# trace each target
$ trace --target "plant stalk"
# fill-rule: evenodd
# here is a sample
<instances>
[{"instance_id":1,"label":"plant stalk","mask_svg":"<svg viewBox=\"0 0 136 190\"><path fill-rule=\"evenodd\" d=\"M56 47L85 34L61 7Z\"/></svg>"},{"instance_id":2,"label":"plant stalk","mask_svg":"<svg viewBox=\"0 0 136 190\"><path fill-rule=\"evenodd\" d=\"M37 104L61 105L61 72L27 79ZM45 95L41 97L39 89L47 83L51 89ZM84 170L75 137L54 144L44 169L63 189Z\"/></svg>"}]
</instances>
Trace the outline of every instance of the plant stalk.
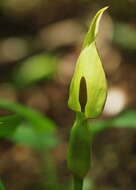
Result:
<instances>
[{"instance_id":1,"label":"plant stalk","mask_svg":"<svg viewBox=\"0 0 136 190\"><path fill-rule=\"evenodd\" d=\"M68 167L71 171L73 174L73 186L72 190L82 190L83 188L83 180L87 173L90 168L91 160L91 135L90 131L88 127L88 122L86 118L85 118L83 114L78 113L74 124L71 130L69 146L68 157Z\"/></svg>"},{"instance_id":2,"label":"plant stalk","mask_svg":"<svg viewBox=\"0 0 136 190\"><path fill-rule=\"evenodd\" d=\"M83 188L83 179L82 179L75 175L73 175L73 185L72 183L73 187L72 185L72 190L82 190Z\"/></svg>"}]
</instances>

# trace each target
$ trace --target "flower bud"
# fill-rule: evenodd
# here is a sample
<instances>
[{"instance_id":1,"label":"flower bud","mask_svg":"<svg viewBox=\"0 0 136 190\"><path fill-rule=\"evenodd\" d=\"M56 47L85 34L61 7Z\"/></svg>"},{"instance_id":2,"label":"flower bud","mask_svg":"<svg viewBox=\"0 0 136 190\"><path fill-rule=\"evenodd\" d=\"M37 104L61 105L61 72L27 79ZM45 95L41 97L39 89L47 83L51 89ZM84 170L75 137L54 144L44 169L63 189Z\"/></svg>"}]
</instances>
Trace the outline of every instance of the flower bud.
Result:
<instances>
[{"instance_id":1,"label":"flower bud","mask_svg":"<svg viewBox=\"0 0 136 190\"><path fill-rule=\"evenodd\" d=\"M70 86L70 93L68 103L69 107L73 110L77 112L82 112L86 118L96 118L102 112L105 102L107 94L107 84L104 71L101 62L96 45L95 40L98 30L99 22L102 15L102 14L107 7L106 7L98 11L93 20L89 30L84 41L82 50L77 61L76 66L72 80Z\"/></svg>"}]
</instances>

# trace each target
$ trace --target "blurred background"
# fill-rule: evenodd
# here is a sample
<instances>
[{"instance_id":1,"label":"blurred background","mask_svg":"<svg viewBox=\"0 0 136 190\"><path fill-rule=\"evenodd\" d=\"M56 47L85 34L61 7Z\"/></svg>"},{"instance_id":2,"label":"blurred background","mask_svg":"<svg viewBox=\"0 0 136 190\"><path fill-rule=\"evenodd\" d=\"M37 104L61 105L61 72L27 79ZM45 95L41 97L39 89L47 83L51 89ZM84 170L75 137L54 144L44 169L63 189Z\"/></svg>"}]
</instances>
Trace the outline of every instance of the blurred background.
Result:
<instances>
[{"instance_id":1,"label":"blurred background","mask_svg":"<svg viewBox=\"0 0 136 190\"><path fill-rule=\"evenodd\" d=\"M119 115L125 111L133 110L135 113L136 105L136 11L136 0L94 0L0 0L0 97L20 103L37 110L45 115L56 124L57 132L55 141L49 151L44 153L29 146L24 143L13 143L13 141L5 137L0 140L0 176L7 190L41 190L45 189L52 190L68 189L71 180L70 173L67 168L66 161L67 147L71 125L73 124L75 115L67 106L69 84L71 79L77 58L79 54L84 37L93 15L101 8L105 6L109 6L109 8L104 14L101 21L99 34L97 38L97 44L107 77L109 89L106 105L102 116L98 120L102 120L106 121L112 118L116 119ZM136 190L136 131L122 126L121 128L113 127L100 133L94 140L93 147L93 167L87 177L85 184L85 190ZM0 109L0 116L10 115L10 112ZM129 123L135 121L136 115L130 113ZM25 133L21 132L19 138L26 138ZM127 127L131 126L127 123ZM125 125L126 120L123 120ZM45 154L44 159L42 154ZM28 141L30 139L28 134Z\"/></svg>"}]
</instances>

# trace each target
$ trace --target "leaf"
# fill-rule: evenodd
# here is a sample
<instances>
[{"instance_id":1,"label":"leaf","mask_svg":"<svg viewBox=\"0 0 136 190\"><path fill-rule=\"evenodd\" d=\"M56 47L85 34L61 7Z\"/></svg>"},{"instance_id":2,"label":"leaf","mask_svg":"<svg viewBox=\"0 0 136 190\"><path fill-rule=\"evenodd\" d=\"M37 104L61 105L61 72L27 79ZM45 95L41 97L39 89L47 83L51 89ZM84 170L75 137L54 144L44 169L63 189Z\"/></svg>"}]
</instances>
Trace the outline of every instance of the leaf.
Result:
<instances>
[{"instance_id":1,"label":"leaf","mask_svg":"<svg viewBox=\"0 0 136 190\"><path fill-rule=\"evenodd\" d=\"M120 47L122 48L120 49L126 49L128 52L128 50L131 51L135 51L136 49L136 29L130 25L128 24L119 23L115 23L115 25L114 29L115 29L113 38L113 42ZM126 37L127 35L127 39Z\"/></svg>"},{"instance_id":2,"label":"leaf","mask_svg":"<svg viewBox=\"0 0 136 190\"><path fill-rule=\"evenodd\" d=\"M49 148L53 146L55 146L55 144L57 141L57 139L55 135L56 130L56 126L55 123L40 113L32 109L22 105L18 103L14 103L8 100L1 100L0 98L0 108L4 109L17 113L18 116L26 121L24 124L20 124L18 121L18 126L16 125L17 130L13 133L10 133L10 138L15 142L26 144L32 147L40 149L43 148L47 147ZM7 122L7 126L11 129L15 127L13 125L12 127L13 121L17 124L17 120L14 121L12 117L12 123L10 123L11 119ZM5 131L5 136L6 134L5 130L4 129L3 135ZM17 116L14 116L14 118L15 120ZM9 137L9 132L8 135Z\"/></svg>"},{"instance_id":3,"label":"leaf","mask_svg":"<svg viewBox=\"0 0 136 190\"><path fill-rule=\"evenodd\" d=\"M111 124L109 120L100 120L98 121L93 121L89 123L89 127L92 133L92 136L95 136L101 132L107 129L108 128L112 127L111 126L110 124Z\"/></svg>"},{"instance_id":4,"label":"leaf","mask_svg":"<svg viewBox=\"0 0 136 190\"><path fill-rule=\"evenodd\" d=\"M1 180L0 181L0 190L5 190L5 188Z\"/></svg>"},{"instance_id":5,"label":"leaf","mask_svg":"<svg viewBox=\"0 0 136 190\"><path fill-rule=\"evenodd\" d=\"M31 124L32 123L35 129L36 130L40 132L46 131L51 132L55 130L56 126L54 122L49 119L45 116L44 116L40 113L32 109L22 105L18 103L15 103L11 101L3 99L0 99L0 108L8 110L13 112L16 113L23 118L28 120Z\"/></svg>"},{"instance_id":6,"label":"leaf","mask_svg":"<svg viewBox=\"0 0 136 190\"><path fill-rule=\"evenodd\" d=\"M93 19L88 32L83 43L83 48L84 48L90 45L95 39L97 35L99 27L100 20L102 16L102 15L104 12L108 7L105 7L103 8L98 11Z\"/></svg>"},{"instance_id":7,"label":"leaf","mask_svg":"<svg viewBox=\"0 0 136 190\"><path fill-rule=\"evenodd\" d=\"M29 85L33 83L35 83L43 79L52 77L53 75L56 71L58 61L56 57L54 55L46 54L40 54L29 58L25 61L17 68L15 73L14 74L15 77L14 78L15 83L19 88L22 87Z\"/></svg>"},{"instance_id":8,"label":"leaf","mask_svg":"<svg viewBox=\"0 0 136 190\"><path fill-rule=\"evenodd\" d=\"M18 126L21 122L22 120L20 116L18 115L9 115L11 116L0 117L0 137L3 137L12 135L16 130Z\"/></svg>"},{"instance_id":9,"label":"leaf","mask_svg":"<svg viewBox=\"0 0 136 190\"><path fill-rule=\"evenodd\" d=\"M136 111L134 110L130 110L128 111L123 113L116 118L115 117L112 121L112 126L114 126L120 128L125 128L123 127L128 128L132 128L136 129Z\"/></svg>"},{"instance_id":10,"label":"leaf","mask_svg":"<svg viewBox=\"0 0 136 190\"><path fill-rule=\"evenodd\" d=\"M18 144L23 144L28 146L32 148L39 149L37 150L42 149L46 147L50 148L55 147L58 143L58 139L56 138L51 134L50 135L47 133L38 134L34 129L33 131L33 125L32 127L29 123L25 122L22 122L24 123L20 124L16 131L11 137L12 141Z\"/></svg>"},{"instance_id":11,"label":"leaf","mask_svg":"<svg viewBox=\"0 0 136 190\"><path fill-rule=\"evenodd\" d=\"M107 129L112 127L117 128L123 128L136 129L136 110L130 110L125 112L124 112L117 116L113 118L109 119L105 119L97 121L91 122L90 123L90 129L92 132L94 136L103 131Z\"/></svg>"}]
</instances>

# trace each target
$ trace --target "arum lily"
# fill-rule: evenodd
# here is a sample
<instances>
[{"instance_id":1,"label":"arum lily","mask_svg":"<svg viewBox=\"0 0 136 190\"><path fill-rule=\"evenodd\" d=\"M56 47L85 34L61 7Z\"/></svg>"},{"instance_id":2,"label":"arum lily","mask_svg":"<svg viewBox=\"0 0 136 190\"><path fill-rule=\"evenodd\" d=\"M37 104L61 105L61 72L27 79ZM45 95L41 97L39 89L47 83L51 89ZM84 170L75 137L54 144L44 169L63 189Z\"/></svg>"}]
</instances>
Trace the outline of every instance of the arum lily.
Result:
<instances>
[{"instance_id":1,"label":"arum lily","mask_svg":"<svg viewBox=\"0 0 136 190\"><path fill-rule=\"evenodd\" d=\"M82 112L85 116L87 118L96 118L102 111L105 103L107 92L107 85L104 71L102 65L100 57L97 49L95 40L98 32L99 22L101 17L103 13L107 8L106 6L105 8L101 9L95 16L88 32L83 43L83 47L80 54L76 64L76 66L73 77L71 82L70 89L68 104L71 109L77 112Z\"/></svg>"},{"instance_id":2,"label":"arum lily","mask_svg":"<svg viewBox=\"0 0 136 190\"><path fill-rule=\"evenodd\" d=\"M91 154L92 136L91 131L88 124L88 118L96 118L102 112L106 98L107 92L107 85L105 75L99 55L96 46L95 40L98 32L99 22L103 12L108 8L106 7L98 11L93 20L89 30L87 34L83 43L83 47L79 56L71 83L70 88L70 92L69 99L68 103L70 108L76 112L76 119L74 124L71 130L69 147L68 156L68 167L71 171L73 175L73 190L83 190L83 181L87 173L90 168L91 162Z\"/></svg>"}]
</instances>

